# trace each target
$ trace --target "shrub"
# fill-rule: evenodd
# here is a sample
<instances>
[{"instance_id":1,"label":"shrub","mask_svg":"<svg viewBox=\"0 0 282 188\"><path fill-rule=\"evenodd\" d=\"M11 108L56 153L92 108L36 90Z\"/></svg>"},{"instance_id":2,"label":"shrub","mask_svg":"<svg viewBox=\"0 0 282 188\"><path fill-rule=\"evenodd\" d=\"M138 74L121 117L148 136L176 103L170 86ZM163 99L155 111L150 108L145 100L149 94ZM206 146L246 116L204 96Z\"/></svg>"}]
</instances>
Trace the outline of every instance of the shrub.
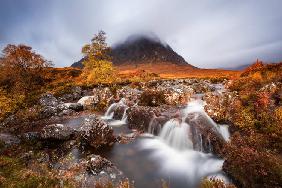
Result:
<instances>
[{"instance_id":1,"label":"shrub","mask_svg":"<svg viewBox=\"0 0 282 188\"><path fill-rule=\"evenodd\" d=\"M222 180L214 178L211 178L209 179L206 178L204 179L200 182L199 188L236 188L236 186L232 184L227 184L222 181Z\"/></svg>"},{"instance_id":2,"label":"shrub","mask_svg":"<svg viewBox=\"0 0 282 188\"><path fill-rule=\"evenodd\" d=\"M251 136L245 136L243 137L239 134L235 134L232 136L231 143L229 143L225 149L225 161L223 167L225 171L235 179L244 187L279 187L282 179L282 159L277 155L266 151L269 144L265 137L262 136L252 135L256 133L252 133ZM262 140L256 140L258 139L264 139Z\"/></svg>"}]
</instances>

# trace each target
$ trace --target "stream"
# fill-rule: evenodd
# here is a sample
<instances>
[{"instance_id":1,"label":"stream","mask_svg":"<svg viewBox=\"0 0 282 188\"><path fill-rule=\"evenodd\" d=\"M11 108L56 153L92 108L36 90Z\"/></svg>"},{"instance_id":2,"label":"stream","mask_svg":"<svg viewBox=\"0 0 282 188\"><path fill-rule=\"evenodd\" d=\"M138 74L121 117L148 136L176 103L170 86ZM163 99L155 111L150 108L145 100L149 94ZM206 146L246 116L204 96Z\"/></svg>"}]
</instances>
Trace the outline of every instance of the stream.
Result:
<instances>
[{"instance_id":1,"label":"stream","mask_svg":"<svg viewBox=\"0 0 282 188\"><path fill-rule=\"evenodd\" d=\"M171 119L164 124L159 130L157 135L153 135L154 131L150 125L148 132L137 137L136 139L125 144L117 143L109 150L98 153L109 160L119 168L130 180L134 182L135 187L140 188L144 187L151 188L161 187L162 182L166 182L169 187L177 188L190 187L197 187L201 179L205 177L215 177L220 178L227 182L229 182L222 170L223 160L212 154L212 149L210 143L208 146L208 151L203 151L202 135L195 133L198 139L197 144L198 147L193 146L192 133L190 125L185 120L189 114L197 114L192 118L197 118L199 114L204 116L210 124L217 132L221 136L227 141L229 138L228 125L217 125L204 111L204 102L199 94L194 97L180 113L180 117ZM120 102L112 104L102 118L113 128L115 135L124 134L132 135L132 130L128 129L126 125L127 123L126 108L121 120L113 120L113 109L119 105L125 105L123 99ZM64 124L78 129L85 117L80 117L62 122Z\"/></svg>"}]
</instances>

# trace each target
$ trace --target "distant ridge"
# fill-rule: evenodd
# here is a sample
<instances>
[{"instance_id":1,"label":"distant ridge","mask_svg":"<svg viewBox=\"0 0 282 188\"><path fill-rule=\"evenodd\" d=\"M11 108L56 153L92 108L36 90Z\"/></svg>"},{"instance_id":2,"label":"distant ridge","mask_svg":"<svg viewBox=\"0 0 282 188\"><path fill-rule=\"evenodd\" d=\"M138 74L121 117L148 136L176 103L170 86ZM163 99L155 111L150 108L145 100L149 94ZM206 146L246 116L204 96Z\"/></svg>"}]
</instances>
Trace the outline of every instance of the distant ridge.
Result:
<instances>
[{"instance_id":1,"label":"distant ridge","mask_svg":"<svg viewBox=\"0 0 282 188\"><path fill-rule=\"evenodd\" d=\"M169 63L173 64L178 65L188 66L192 68L196 68L186 62L184 58L178 54L167 44L162 42L159 38L150 36L142 35L133 35L129 37L124 42L117 44L113 46L111 54L113 58L113 63L115 66L124 65L152 64L157 63ZM73 67L77 67L81 68L83 67L82 63L83 59L79 60L81 61L76 62L71 65Z\"/></svg>"}]
</instances>

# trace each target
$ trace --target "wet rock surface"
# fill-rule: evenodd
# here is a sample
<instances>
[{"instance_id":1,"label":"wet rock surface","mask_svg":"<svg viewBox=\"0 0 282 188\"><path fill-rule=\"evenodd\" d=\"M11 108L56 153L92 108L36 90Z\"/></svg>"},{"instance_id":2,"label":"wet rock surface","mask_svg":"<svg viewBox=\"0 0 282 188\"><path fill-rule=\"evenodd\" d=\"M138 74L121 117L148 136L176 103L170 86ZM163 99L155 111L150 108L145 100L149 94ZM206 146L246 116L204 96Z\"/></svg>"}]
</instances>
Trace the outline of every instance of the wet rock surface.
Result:
<instances>
[{"instance_id":1,"label":"wet rock surface","mask_svg":"<svg viewBox=\"0 0 282 188\"><path fill-rule=\"evenodd\" d=\"M7 133L0 133L0 142L2 142L5 146L9 146L18 144L20 143L20 139L17 137L11 134Z\"/></svg>"},{"instance_id":2,"label":"wet rock surface","mask_svg":"<svg viewBox=\"0 0 282 188\"><path fill-rule=\"evenodd\" d=\"M91 116L87 118L86 118L84 122L81 127L79 135L84 143L85 143L95 149L99 149L103 147L110 146L111 146L116 142L116 138L113 134L113 129L107 125L104 121L100 119L95 116Z\"/></svg>"},{"instance_id":3,"label":"wet rock surface","mask_svg":"<svg viewBox=\"0 0 282 188\"><path fill-rule=\"evenodd\" d=\"M107 159L103 158L100 156L96 155L92 155L91 157L90 155L90 158L87 163L87 171L95 175L100 173L102 171L107 169L108 168L112 168L113 166L113 164L109 161Z\"/></svg>"},{"instance_id":4,"label":"wet rock surface","mask_svg":"<svg viewBox=\"0 0 282 188\"><path fill-rule=\"evenodd\" d=\"M51 124L53 125L48 125L43 128L40 132L40 138L44 140L55 140L62 141L67 140L74 136L75 132L74 130L69 127L65 126L62 124Z\"/></svg>"},{"instance_id":5,"label":"wet rock surface","mask_svg":"<svg viewBox=\"0 0 282 188\"><path fill-rule=\"evenodd\" d=\"M155 118L155 112L156 114L158 110L159 109L150 107L142 106L136 106L128 109L127 113L128 115L128 127L132 129L137 129L143 131L147 131L151 120L154 116Z\"/></svg>"},{"instance_id":6,"label":"wet rock surface","mask_svg":"<svg viewBox=\"0 0 282 188\"><path fill-rule=\"evenodd\" d=\"M214 124L210 122L212 120L206 119L208 118L201 114L190 114L190 117L187 118L186 121L191 127L191 129L193 144L194 149L207 153L211 152L221 156L224 145L226 142L222 136L218 131L218 125L212 125Z\"/></svg>"}]
</instances>

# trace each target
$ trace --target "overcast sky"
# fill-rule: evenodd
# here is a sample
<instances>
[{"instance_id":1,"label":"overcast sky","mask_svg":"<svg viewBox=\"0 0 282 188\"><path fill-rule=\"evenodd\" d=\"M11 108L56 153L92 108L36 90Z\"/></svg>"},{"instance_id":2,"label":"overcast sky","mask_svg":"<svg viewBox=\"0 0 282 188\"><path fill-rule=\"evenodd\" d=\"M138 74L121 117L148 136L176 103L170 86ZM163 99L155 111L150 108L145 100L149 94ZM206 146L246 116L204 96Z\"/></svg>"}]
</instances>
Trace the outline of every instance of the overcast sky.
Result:
<instances>
[{"instance_id":1,"label":"overcast sky","mask_svg":"<svg viewBox=\"0 0 282 188\"><path fill-rule=\"evenodd\" d=\"M8 43L18 44L23 43L31 46L47 59L52 61L57 67L68 66L81 58L81 47L89 41L95 33L102 29L107 33L109 45L123 40L130 35L142 33L154 33L162 40L169 44L174 50L185 58L192 65L205 68L234 67L253 62L258 58L268 62L282 61L282 0L0 0L0 44L1 50Z\"/></svg>"}]
</instances>

